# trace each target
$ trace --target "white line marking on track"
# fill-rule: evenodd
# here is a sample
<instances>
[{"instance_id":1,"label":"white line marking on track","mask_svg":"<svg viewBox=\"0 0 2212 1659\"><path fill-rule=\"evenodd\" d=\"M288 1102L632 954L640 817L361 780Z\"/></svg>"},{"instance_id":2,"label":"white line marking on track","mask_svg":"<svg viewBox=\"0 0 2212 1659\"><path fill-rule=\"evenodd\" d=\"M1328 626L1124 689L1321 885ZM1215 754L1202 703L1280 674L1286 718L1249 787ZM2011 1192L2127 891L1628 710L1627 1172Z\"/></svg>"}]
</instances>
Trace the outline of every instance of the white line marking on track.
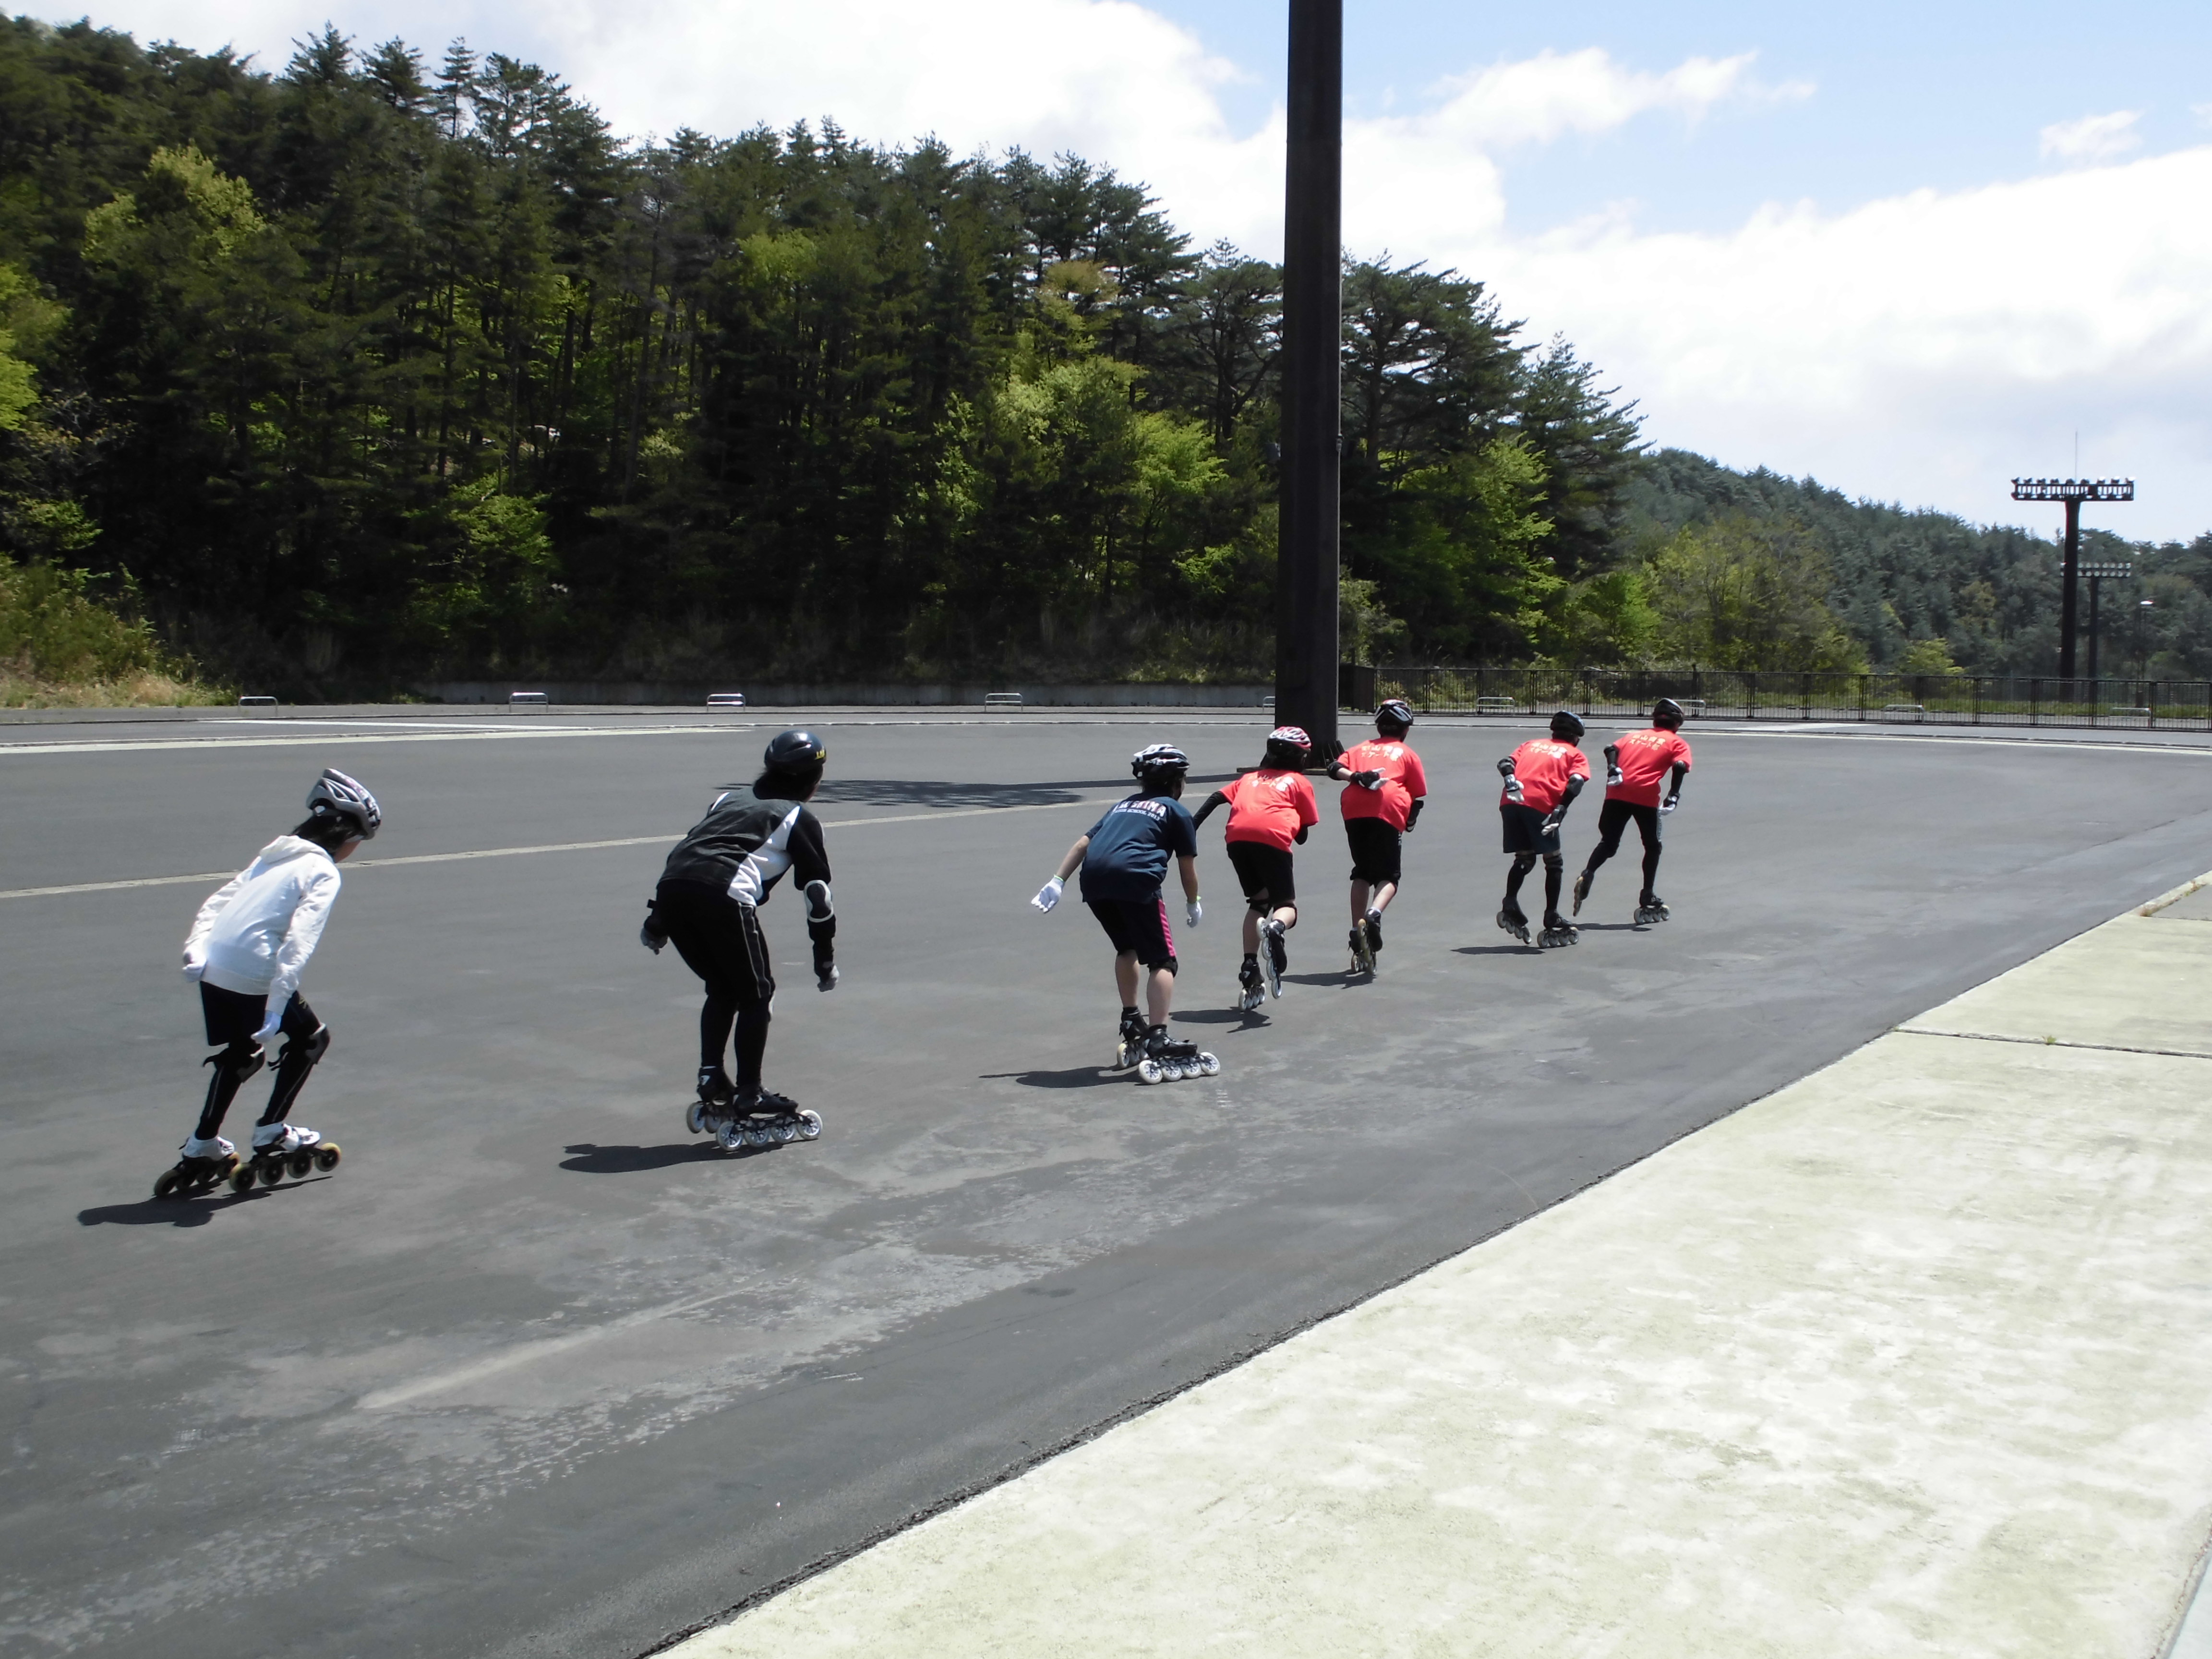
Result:
<instances>
[{"instance_id":1,"label":"white line marking on track","mask_svg":"<svg viewBox=\"0 0 2212 1659\"><path fill-rule=\"evenodd\" d=\"M657 843L672 844L681 836L681 832L586 842L502 848L352 860L349 867L361 870L556 853L614 848ZM230 880L234 870L182 875L0 890L0 900L59 896ZM824 829L855 829L883 824L900 824L1107 804L1103 799L993 807L959 809L847 820L824 820Z\"/></svg>"}]
</instances>

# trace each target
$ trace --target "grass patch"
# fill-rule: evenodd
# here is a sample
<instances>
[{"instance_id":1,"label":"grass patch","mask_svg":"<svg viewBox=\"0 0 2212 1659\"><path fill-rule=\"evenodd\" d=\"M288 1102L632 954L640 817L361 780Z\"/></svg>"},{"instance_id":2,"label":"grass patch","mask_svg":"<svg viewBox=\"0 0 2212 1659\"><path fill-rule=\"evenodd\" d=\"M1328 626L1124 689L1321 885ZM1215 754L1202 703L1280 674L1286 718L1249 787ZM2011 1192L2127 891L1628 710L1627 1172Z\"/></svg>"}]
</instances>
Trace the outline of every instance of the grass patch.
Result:
<instances>
[{"instance_id":1,"label":"grass patch","mask_svg":"<svg viewBox=\"0 0 2212 1659\"><path fill-rule=\"evenodd\" d=\"M206 705L232 701L232 691L199 680L191 662L165 650L149 622L125 611L136 609L136 592L125 578L120 605L94 594L92 574L40 561L20 562L0 555L0 708L75 708Z\"/></svg>"}]
</instances>

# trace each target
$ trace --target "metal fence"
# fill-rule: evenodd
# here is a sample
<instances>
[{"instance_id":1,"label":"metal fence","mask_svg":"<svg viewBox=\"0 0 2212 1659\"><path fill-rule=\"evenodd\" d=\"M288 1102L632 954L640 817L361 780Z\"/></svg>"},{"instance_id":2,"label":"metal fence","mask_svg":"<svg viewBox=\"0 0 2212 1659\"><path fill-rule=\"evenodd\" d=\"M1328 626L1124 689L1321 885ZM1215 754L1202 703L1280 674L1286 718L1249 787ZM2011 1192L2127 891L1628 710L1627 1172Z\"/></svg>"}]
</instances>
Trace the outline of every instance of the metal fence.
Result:
<instances>
[{"instance_id":1,"label":"metal fence","mask_svg":"<svg viewBox=\"0 0 2212 1659\"><path fill-rule=\"evenodd\" d=\"M1695 719L2193 730L2212 731L2212 682L1808 672L1741 672L1705 669L1593 670L1450 667L1383 667L1375 670L1377 697L1403 696L1420 712L1525 717L1566 707L1586 715L1639 717L1660 696L1673 696Z\"/></svg>"}]
</instances>

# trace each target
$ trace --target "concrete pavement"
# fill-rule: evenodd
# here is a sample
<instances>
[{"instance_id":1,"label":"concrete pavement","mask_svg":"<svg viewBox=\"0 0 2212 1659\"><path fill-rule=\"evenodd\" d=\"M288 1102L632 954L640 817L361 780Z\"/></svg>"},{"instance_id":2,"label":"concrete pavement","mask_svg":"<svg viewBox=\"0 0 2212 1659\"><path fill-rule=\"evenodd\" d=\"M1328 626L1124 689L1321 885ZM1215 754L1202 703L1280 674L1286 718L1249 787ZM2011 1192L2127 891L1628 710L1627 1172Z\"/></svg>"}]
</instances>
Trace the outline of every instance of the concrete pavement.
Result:
<instances>
[{"instance_id":1,"label":"concrete pavement","mask_svg":"<svg viewBox=\"0 0 2212 1659\"><path fill-rule=\"evenodd\" d=\"M2002 975L1508 1231L1007 1484L904 1533L673 1650L685 1659L829 1655L1633 1655L1638 1659L1911 1655L2155 1659L2173 1634L2212 1521L2212 891L2194 882Z\"/></svg>"}]
</instances>

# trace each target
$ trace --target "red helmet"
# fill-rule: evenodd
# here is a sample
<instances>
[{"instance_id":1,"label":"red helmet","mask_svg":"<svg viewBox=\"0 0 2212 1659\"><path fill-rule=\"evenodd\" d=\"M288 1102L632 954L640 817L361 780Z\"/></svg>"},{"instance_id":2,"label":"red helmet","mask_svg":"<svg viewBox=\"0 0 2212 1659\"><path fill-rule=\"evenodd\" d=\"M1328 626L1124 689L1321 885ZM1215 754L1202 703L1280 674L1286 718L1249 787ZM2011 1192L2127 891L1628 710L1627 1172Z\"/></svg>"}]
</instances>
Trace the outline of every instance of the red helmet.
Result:
<instances>
[{"instance_id":1,"label":"red helmet","mask_svg":"<svg viewBox=\"0 0 2212 1659\"><path fill-rule=\"evenodd\" d=\"M1268 744L1310 752L1313 744L1310 735L1304 728L1294 726L1284 726L1275 729L1269 733L1267 740Z\"/></svg>"}]
</instances>

